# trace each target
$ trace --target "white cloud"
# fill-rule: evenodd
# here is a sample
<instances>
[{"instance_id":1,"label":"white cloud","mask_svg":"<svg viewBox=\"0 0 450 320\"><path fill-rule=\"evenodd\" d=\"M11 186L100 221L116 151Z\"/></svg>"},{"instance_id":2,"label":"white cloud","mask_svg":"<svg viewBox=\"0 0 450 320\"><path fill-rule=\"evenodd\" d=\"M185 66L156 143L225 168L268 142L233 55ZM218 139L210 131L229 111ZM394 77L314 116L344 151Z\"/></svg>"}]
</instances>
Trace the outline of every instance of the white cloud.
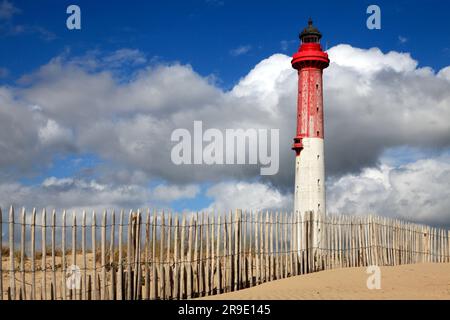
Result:
<instances>
[{"instance_id":1,"label":"white cloud","mask_svg":"<svg viewBox=\"0 0 450 320\"><path fill-rule=\"evenodd\" d=\"M198 195L200 191L200 187L196 185L179 186L175 185L170 186L164 185L159 185L152 190L152 196L154 199L166 202L170 202L175 200L186 199L193 199Z\"/></svg>"},{"instance_id":2,"label":"white cloud","mask_svg":"<svg viewBox=\"0 0 450 320\"><path fill-rule=\"evenodd\" d=\"M360 174L349 174L329 182L328 189L328 212L354 214L374 214L401 218L410 221L445 225L450 226L450 157L444 156L417 161L395 167L383 165L375 168L364 169Z\"/></svg>"},{"instance_id":3,"label":"white cloud","mask_svg":"<svg viewBox=\"0 0 450 320\"><path fill-rule=\"evenodd\" d=\"M133 65L139 65L146 64L147 60L144 54L140 51L135 49L130 49L126 48L122 49L116 51L112 54L104 58L103 62L108 65L112 67L117 67L122 66L127 63Z\"/></svg>"},{"instance_id":4,"label":"white cloud","mask_svg":"<svg viewBox=\"0 0 450 320\"><path fill-rule=\"evenodd\" d=\"M274 188L265 184L256 182L252 183L242 181L238 182L232 181L219 183L209 188L206 194L213 199L213 203L204 211L212 211L225 212L238 209L258 211L263 210L289 210L292 206L292 195L284 195Z\"/></svg>"},{"instance_id":5,"label":"white cloud","mask_svg":"<svg viewBox=\"0 0 450 320\"><path fill-rule=\"evenodd\" d=\"M231 50L230 49L230 54L235 57L246 54L247 53L252 49L252 46L250 45L242 45L238 47Z\"/></svg>"},{"instance_id":6,"label":"white cloud","mask_svg":"<svg viewBox=\"0 0 450 320\"><path fill-rule=\"evenodd\" d=\"M437 75L439 77L447 80L450 81L450 66L446 67L440 70Z\"/></svg>"},{"instance_id":7,"label":"white cloud","mask_svg":"<svg viewBox=\"0 0 450 320\"><path fill-rule=\"evenodd\" d=\"M401 53L393 51L384 54L379 48L363 49L355 48L346 44L341 44L329 49L328 52L331 58L331 62L342 67L347 67L351 68L353 72L367 73L374 74L383 70L393 70L397 72L403 72L414 71L419 63L413 59L412 59L409 53Z\"/></svg>"},{"instance_id":8,"label":"white cloud","mask_svg":"<svg viewBox=\"0 0 450 320\"><path fill-rule=\"evenodd\" d=\"M138 185L117 185L101 183L95 180L89 180L70 178L61 178L49 177L40 185L28 186L17 183L6 183L0 184L0 202L4 206L14 205L17 209L23 206L29 210L34 207L41 209L44 208L61 210L65 209L71 211L92 210L101 211L105 209L131 209L150 207L150 194L148 189Z\"/></svg>"},{"instance_id":9,"label":"white cloud","mask_svg":"<svg viewBox=\"0 0 450 320\"><path fill-rule=\"evenodd\" d=\"M56 177L49 177L42 182L42 186L46 188L58 187L65 187L70 186L74 184L74 179L70 178L57 179Z\"/></svg>"},{"instance_id":10,"label":"white cloud","mask_svg":"<svg viewBox=\"0 0 450 320\"><path fill-rule=\"evenodd\" d=\"M70 130L63 128L55 121L51 119L48 119L46 125L40 128L38 134L40 140L43 145L58 144L58 143L63 144L70 144L73 139L73 136Z\"/></svg>"}]
</instances>

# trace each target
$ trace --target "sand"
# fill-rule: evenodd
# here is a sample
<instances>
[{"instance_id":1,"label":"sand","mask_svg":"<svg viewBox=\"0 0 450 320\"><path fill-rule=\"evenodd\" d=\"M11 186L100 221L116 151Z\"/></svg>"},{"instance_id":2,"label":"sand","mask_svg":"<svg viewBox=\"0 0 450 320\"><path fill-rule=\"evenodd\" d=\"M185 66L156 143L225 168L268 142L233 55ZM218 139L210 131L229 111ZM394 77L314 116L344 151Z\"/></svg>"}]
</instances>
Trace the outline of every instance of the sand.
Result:
<instances>
[{"instance_id":1,"label":"sand","mask_svg":"<svg viewBox=\"0 0 450 320\"><path fill-rule=\"evenodd\" d=\"M62 256L55 256L56 283L57 282L56 286L58 297L60 297L62 291L60 286L64 283L63 280L66 276L61 268L62 262ZM2 273L3 283L3 299L7 299L7 294L6 290L10 283L9 270L10 266L8 257L3 256L2 263L2 268L6 271ZM24 263L25 271L25 288L26 288L28 298L31 293L32 273L30 272L31 268L31 260L27 258ZM40 299L40 289L43 277L44 278L42 270L42 260L37 258L35 263L36 275L36 284L38 299ZM47 283L47 291L50 292L50 283L52 282L52 260L51 256L46 256L46 271L45 276ZM20 260L18 257L15 261L16 274L15 274L17 295L22 285L20 267ZM90 268L93 263L93 253L87 253L86 256L87 264ZM72 264L72 256L70 253L66 255L66 261L68 267ZM82 265L83 261L83 256L77 253L76 257L78 265ZM98 260L96 264L99 271L101 265ZM50 293L46 294L50 298Z\"/></svg>"},{"instance_id":2,"label":"sand","mask_svg":"<svg viewBox=\"0 0 450 320\"><path fill-rule=\"evenodd\" d=\"M428 264L419 264L390 267L381 267L381 290L369 290L366 284L369 276L366 272L366 268L349 268L330 270L278 280L240 291L203 298L204 299L239 300L292 300L315 299L398 299L402 300L409 299L441 299L450 300L450 263ZM56 256L58 292L60 292L63 275L60 268L61 258ZM9 284L9 277L7 271L3 275L4 290ZM30 290L31 274L26 272L26 288ZM42 278L42 273L39 267L36 276L38 287ZM8 258L4 258L2 265L4 270L8 270L9 266ZM48 286L51 281L51 272L47 272L46 276ZM92 264L92 254L87 254L88 266ZM47 268L51 268L51 258L47 257ZM20 285L20 272L16 276L18 288ZM26 262L26 270L30 269L29 261ZM81 255L77 255L77 261L82 261ZM37 265L40 266L41 261L37 260ZM67 260L70 262L70 255Z\"/></svg>"},{"instance_id":3,"label":"sand","mask_svg":"<svg viewBox=\"0 0 450 320\"><path fill-rule=\"evenodd\" d=\"M421 300L426 299L441 299L450 300L450 263L443 264L420 264L389 267L381 267L381 290L369 290L366 283L369 276L366 272L366 268L350 268L325 271L274 281L247 289L205 298L206 299L241 300L276 300L335 299L360 299L364 300L371 299Z\"/></svg>"}]
</instances>

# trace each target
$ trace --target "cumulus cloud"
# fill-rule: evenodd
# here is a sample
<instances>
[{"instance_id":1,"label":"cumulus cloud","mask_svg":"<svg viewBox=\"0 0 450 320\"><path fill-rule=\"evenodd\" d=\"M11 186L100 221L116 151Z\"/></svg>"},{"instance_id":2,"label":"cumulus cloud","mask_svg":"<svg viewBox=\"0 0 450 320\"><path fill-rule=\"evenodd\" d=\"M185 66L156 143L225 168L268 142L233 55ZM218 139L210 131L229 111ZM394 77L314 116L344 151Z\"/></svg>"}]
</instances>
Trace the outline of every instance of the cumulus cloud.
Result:
<instances>
[{"instance_id":1,"label":"cumulus cloud","mask_svg":"<svg viewBox=\"0 0 450 320\"><path fill-rule=\"evenodd\" d=\"M18 86L0 87L0 182L6 190L2 203L9 203L7 196L18 200L20 195L37 194L28 198L38 203L41 196L60 206L75 206L77 199L88 196L88 192L74 190L91 190L93 200L85 205L104 205L123 205L135 203L136 207L153 200L156 193L166 202L179 196L194 197L199 193L195 186L205 182L212 184L209 195L213 198L212 207L229 206L246 208L264 206L274 208L293 207L289 200L293 185L294 154L290 148L295 130L297 75L290 65L290 56L275 54L261 61L229 91L224 91L209 77L202 77L189 66L176 63L149 63L144 54L131 48L111 53L91 53L88 60L65 55L57 57L31 74L23 76ZM329 193L331 209L348 210L340 202L336 183L343 177L359 177L369 168L379 174L389 169L380 166L380 157L386 149L407 146L438 152L450 148L450 79L448 67L436 72L429 68L418 68L418 62L407 53L392 52L384 53L377 49L361 49L339 44L328 51L332 62L324 73L325 125L327 173L332 185ZM205 165L175 166L170 159L172 131L178 128L192 130L194 120L203 120L204 129L267 128L280 129L280 171L276 176L259 177L259 168L255 166L209 166ZM102 160L102 165L95 169L95 182L105 187L105 191L63 180L61 189L68 188L74 191L58 198L49 192L57 187L24 186L10 181L17 181L27 174L51 165L55 154L94 154ZM155 178L166 182L159 189L151 190L147 186ZM368 179L370 186L383 194L382 184L376 179ZM118 75L116 71L131 67L133 72ZM104 57L114 62L114 67L103 62ZM245 190L239 194L238 184ZM341 192L342 199L351 199ZM8 191L9 185L18 192ZM119 194L117 201L110 197ZM237 182L229 184L223 180ZM429 181L438 184L440 180Z\"/></svg>"},{"instance_id":2,"label":"cumulus cloud","mask_svg":"<svg viewBox=\"0 0 450 320\"><path fill-rule=\"evenodd\" d=\"M450 157L444 156L435 158L420 160L395 167L383 164L377 167L364 169L360 174L348 174L331 181L328 186L328 212L354 214L374 214L400 218L410 221L418 221L424 223L450 226Z\"/></svg>"},{"instance_id":3,"label":"cumulus cloud","mask_svg":"<svg viewBox=\"0 0 450 320\"><path fill-rule=\"evenodd\" d=\"M290 195L284 195L274 188L268 185L260 183L238 182L232 181L234 182L222 182L215 185L208 189L206 194L213 199L213 203L204 211L211 212L211 211L220 212L238 209L258 211L265 210L288 210L293 207L292 196Z\"/></svg>"},{"instance_id":4,"label":"cumulus cloud","mask_svg":"<svg viewBox=\"0 0 450 320\"><path fill-rule=\"evenodd\" d=\"M23 185L19 183L8 183L0 184L0 199L3 208L12 205L19 208L23 206L30 210L34 207L39 208L75 210L79 212L82 210L94 210L101 211L105 209L127 209L145 207L150 206L150 194L149 190L139 185L123 185L103 184L93 180L88 180L69 178L64 178L60 179L53 177L49 177L39 185Z\"/></svg>"},{"instance_id":5,"label":"cumulus cloud","mask_svg":"<svg viewBox=\"0 0 450 320\"><path fill-rule=\"evenodd\" d=\"M55 121L51 119L48 119L46 125L40 128L39 129L38 134L40 141L42 145L59 144L66 145L70 145L73 137L71 131L68 129L63 128Z\"/></svg>"},{"instance_id":6,"label":"cumulus cloud","mask_svg":"<svg viewBox=\"0 0 450 320\"><path fill-rule=\"evenodd\" d=\"M333 64L342 67L346 67L355 72L365 74L371 74L375 75L378 72L385 70L392 70L398 72L406 72L415 70L418 64L414 59L412 59L409 53L401 53L393 51L384 54L379 48L362 49L353 47L345 44L341 44L329 49L328 53Z\"/></svg>"},{"instance_id":7,"label":"cumulus cloud","mask_svg":"<svg viewBox=\"0 0 450 320\"><path fill-rule=\"evenodd\" d=\"M183 199L190 199L194 198L198 195L200 191L200 187L196 185L176 186L159 185L154 188L152 194L153 198L166 202Z\"/></svg>"},{"instance_id":8,"label":"cumulus cloud","mask_svg":"<svg viewBox=\"0 0 450 320\"><path fill-rule=\"evenodd\" d=\"M442 69L438 72L437 76L443 79L445 79L449 81L450 81L450 66L446 67Z\"/></svg>"},{"instance_id":9,"label":"cumulus cloud","mask_svg":"<svg viewBox=\"0 0 450 320\"><path fill-rule=\"evenodd\" d=\"M438 149L450 147L450 126L446 120L450 115L449 81L436 74L429 68L417 68L417 61L413 60L409 54L391 52L383 55L378 49L365 50L352 48L347 45L339 45L329 50L332 63L329 70L325 71L325 92L326 148L326 154L331 154L335 157L327 157L327 170L332 175L343 174L347 172L357 172L363 168L376 165L380 155L387 148L406 145L414 147L426 147Z\"/></svg>"}]
</instances>

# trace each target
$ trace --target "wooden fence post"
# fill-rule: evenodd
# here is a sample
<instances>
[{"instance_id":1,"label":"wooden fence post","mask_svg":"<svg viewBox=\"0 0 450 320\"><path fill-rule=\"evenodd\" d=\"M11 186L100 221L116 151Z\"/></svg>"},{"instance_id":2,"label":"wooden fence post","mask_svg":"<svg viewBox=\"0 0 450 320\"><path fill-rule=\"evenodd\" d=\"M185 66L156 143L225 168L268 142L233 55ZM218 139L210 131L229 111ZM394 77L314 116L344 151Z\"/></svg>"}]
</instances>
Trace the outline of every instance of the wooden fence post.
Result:
<instances>
[{"instance_id":1,"label":"wooden fence post","mask_svg":"<svg viewBox=\"0 0 450 320\"><path fill-rule=\"evenodd\" d=\"M66 256L65 252L66 244L66 212L64 209L62 217L61 238L61 290L62 300L66 300L67 299L66 290L67 289L66 284Z\"/></svg>"},{"instance_id":2,"label":"wooden fence post","mask_svg":"<svg viewBox=\"0 0 450 320\"><path fill-rule=\"evenodd\" d=\"M11 299L16 301L15 286L15 267L14 246L14 209L11 205L9 213L9 252L10 266L9 271Z\"/></svg>"},{"instance_id":3,"label":"wooden fence post","mask_svg":"<svg viewBox=\"0 0 450 320\"><path fill-rule=\"evenodd\" d=\"M139 209L135 218L135 222L134 247L134 283L133 294L135 300L142 300L142 280L141 259L141 240L142 236L141 232L142 228L141 229L142 221L142 215ZM164 282L164 277L163 280Z\"/></svg>"},{"instance_id":4,"label":"wooden fence post","mask_svg":"<svg viewBox=\"0 0 450 320\"><path fill-rule=\"evenodd\" d=\"M21 254L20 258L21 280L21 295L23 300L26 300L26 292L25 271L25 254L26 232L26 215L25 208L22 209L21 230ZM2 226L0 223L0 233L1 231ZM2 260L0 260L0 263L2 263ZM3 295L3 292L0 294ZM1 251L1 247L0 245L0 249ZM0 268L2 267L0 264Z\"/></svg>"},{"instance_id":5,"label":"wooden fence post","mask_svg":"<svg viewBox=\"0 0 450 320\"><path fill-rule=\"evenodd\" d=\"M97 300L97 276L96 255L96 215L95 211L93 211L91 225L91 233L92 255L92 279L91 277L92 283L92 298L93 300Z\"/></svg>"},{"instance_id":6,"label":"wooden fence post","mask_svg":"<svg viewBox=\"0 0 450 320\"><path fill-rule=\"evenodd\" d=\"M164 278L165 280L164 267L164 256L165 234L165 215L164 210L161 214L160 219L160 227L159 231L160 235L160 242L159 263L159 269L158 267L159 275L159 297L160 299L164 299L165 295L165 283Z\"/></svg>"},{"instance_id":7,"label":"wooden fence post","mask_svg":"<svg viewBox=\"0 0 450 320\"><path fill-rule=\"evenodd\" d=\"M198 260L198 269L199 267L198 274L198 296L201 297L205 296L205 279L207 278L204 273L204 242L206 239L204 240L205 213L202 210L200 219L198 222L197 226L199 235ZM208 263L207 259L205 263Z\"/></svg>"},{"instance_id":8,"label":"wooden fence post","mask_svg":"<svg viewBox=\"0 0 450 320\"><path fill-rule=\"evenodd\" d=\"M113 209L111 216L110 241L110 249L109 251L110 259L109 263L110 273L111 282L110 283L109 299L112 300L116 300L117 295L116 288L116 281L115 260L115 212Z\"/></svg>"},{"instance_id":9,"label":"wooden fence post","mask_svg":"<svg viewBox=\"0 0 450 320\"><path fill-rule=\"evenodd\" d=\"M179 269L180 271L179 265L180 261L179 260L179 254L178 250L179 246L179 217L177 216L175 217L174 238L174 262L173 279L174 277L173 299L180 299L180 275Z\"/></svg>"},{"instance_id":10,"label":"wooden fence post","mask_svg":"<svg viewBox=\"0 0 450 320\"><path fill-rule=\"evenodd\" d=\"M208 296L211 294L211 287L214 282L214 273L210 274L210 266L214 266L214 254L210 254L214 249L214 235L211 236L210 229L214 234L214 224L210 225L209 215L207 215L206 220L205 231L206 239L206 252L205 275L205 295ZM211 246L211 252L210 249L210 240L212 241ZM206 219L203 216L203 223Z\"/></svg>"},{"instance_id":11,"label":"wooden fence post","mask_svg":"<svg viewBox=\"0 0 450 320\"><path fill-rule=\"evenodd\" d=\"M253 270L254 262L254 236L253 232L254 228L254 219L255 213L253 210L250 212L249 229L248 231L249 235L249 239L248 266L248 286L251 287L255 284L253 282L254 280L254 268Z\"/></svg>"},{"instance_id":12,"label":"wooden fence post","mask_svg":"<svg viewBox=\"0 0 450 320\"><path fill-rule=\"evenodd\" d=\"M290 257L288 243L289 242L288 231L288 223L289 219L288 212L285 212L284 217L284 236L283 240L284 246L284 257L285 255L284 264L284 278L287 278L289 275L288 267L289 265L289 255Z\"/></svg>"},{"instance_id":13,"label":"wooden fence post","mask_svg":"<svg viewBox=\"0 0 450 320\"><path fill-rule=\"evenodd\" d=\"M186 272L186 265L185 244L186 238L185 240L186 234L186 216L183 212L182 220L181 233L180 243L181 241L181 249L180 253L181 259L180 280L181 281L180 286L180 299L185 299L186 289L186 280L185 276Z\"/></svg>"},{"instance_id":14,"label":"wooden fence post","mask_svg":"<svg viewBox=\"0 0 450 320\"><path fill-rule=\"evenodd\" d=\"M264 242L264 263L265 261L264 270L264 282L268 282L269 280L270 261L269 258L269 213L267 210L266 213L265 225Z\"/></svg>"},{"instance_id":15,"label":"wooden fence post","mask_svg":"<svg viewBox=\"0 0 450 320\"><path fill-rule=\"evenodd\" d=\"M265 252L265 248L266 248L264 244L265 240L264 225L265 227L264 220L264 212L260 211L259 213L258 220L258 225L257 225L259 236L259 280L258 284L261 284L265 282L265 276L266 278L265 269L266 269L265 258L266 253Z\"/></svg>"},{"instance_id":16,"label":"wooden fence post","mask_svg":"<svg viewBox=\"0 0 450 320\"><path fill-rule=\"evenodd\" d=\"M197 249L198 243L198 213L197 211L194 217L193 234L194 239L193 240L193 262L192 264L193 268L192 272L193 276L193 281L192 285L193 289L193 297L197 297L198 291L198 247Z\"/></svg>"},{"instance_id":17,"label":"wooden fence post","mask_svg":"<svg viewBox=\"0 0 450 320\"><path fill-rule=\"evenodd\" d=\"M235 212L234 231L234 246L233 250L234 270L233 275L234 273L234 291L238 290L239 286L239 229L240 215L240 211L236 210Z\"/></svg>"},{"instance_id":18,"label":"wooden fence post","mask_svg":"<svg viewBox=\"0 0 450 320\"><path fill-rule=\"evenodd\" d=\"M158 297L158 278L156 264L156 246L157 234L156 236L157 228L157 214L155 210L153 211L152 228L152 278L153 282L151 288L151 299L157 299Z\"/></svg>"},{"instance_id":19,"label":"wooden fence post","mask_svg":"<svg viewBox=\"0 0 450 320\"><path fill-rule=\"evenodd\" d=\"M166 243L167 250L166 257L167 261L165 261L166 271L166 286L165 284L166 292L166 296L165 294L166 299L170 299L173 297L172 294L173 293L172 286L172 281L171 279L172 275L170 262L171 262L171 244L172 222L172 213L170 212L168 213L167 222L167 245Z\"/></svg>"},{"instance_id":20,"label":"wooden fence post","mask_svg":"<svg viewBox=\"0 0 450 320\"><path fill-rule=\"evenodd\" d=\"M228 272L227 268L228 264L227 253L228 255L227 236L227 232L229 232L227 226L227 215L225 211L223 214L223 262L222 260L223 269L222 278L223 276L222 283L223 292L227 292L228 282Z\"/></svg>"},{"instance_id":21,"label":"wooden fence post","mask_svg":"<svg viewBox=\"0 0 450 320\"><path fill-rule=\"evenodd\" d=\"M273 261L274 259L273 266L273 280L276 280L280 278L279 257L279 218L280 220L279 212L275 212L274 227L274 242L275 240L274 244Z\"/></svg>"},{"instance_id":22,"label":"wooden fence post","mask_svg":"<svg viewBox=\"0 0 450 320\"><path fill-rule=\"evenodd\" d=\"M150 272L149 268L150 250L150 210L148 207L147 212L145 227L145 253L144 257L145 263L145 295L144 299L149 300L150 298Z\"/></svg>"},{"instance_id":23,"label":"wooden fence post","mask_svg":"<svg viewBox=\"0 0 450 320\"><path fill-rule=\"evenodd\" d=\"M51 245L52 265L52 297L53 299L57 299L57 291L56 284L57 286L56 277L56 260L55 253L56 241L55 237L56 217L56 213L54 209L52 213L51 238ZM25 281L25 278L23 278L23 281Z\"/></svg>"},{"instance_id":24,"label":"wooden fence post","mask_svg":"<svg viewBox=\"0 0 450 320\"><path fill-rule=\"evenodd\" d=\"M124 288L123 287L123 270L124 272L123 263L123 236L124 214L124 210L121 210L120 215L119 225L118 244L119 248L118 265L118 278L117 282L118 286L117 292L118 300L125 300L125 297L123 293Z\"/></svg>"},{"instance_id":25,"label":"wooden fence post","mask_svg":"<svg viewBox=\"0 0 450 320\"><path fill-rule=\"evenodd\" d=\"M208 282L209 280L209 285L211 292L211 294L214 294L214 279L215 257L218 253L214 254L214 242L215 238L214 234L215 224L215 219L214 212L211 221L211 248L211 253L210 257L211 257L210 261L208 261L208 264L210 264L210 274L211 272Z\"/></svg>"},{"instance_id":26,"label":"wooden fence post","mask_svg":"<svg viewBox=\"0 0 450 320\"><path fill-rule=\"evenodd\" d=\"M216 268L216 286L215 284L217 294L222 293L222 279L223 275L221 267L222 266L220 253L221 233L220 228L221 230L221 216L219 212L217 214L217 224L216 247L215 254L216 255L212 254L213 257L211 269L211 277L214 277L214 273L213 270L214 266L214 262L215 262ZM213 218L213 222L212 226L213 230L215 228L214 223L214 215ZM212 238L211 245L213 246L214 243ZM210 249L213 250L213 247Z\"/></svg>"},{"instance_id":27,"label":"wooden fence post","mask_svg":"<svg viewBox=\"0 0 450 320\"><path fill-rule=\"evenodd\" d=\"M72 265L77 268L77 251L77 241L76 234L77 230L76 213L77 212L73 211L72 216ZM77 287L78 283L77 283L72 290L72 299L75 300L77 299ZM71 272L74 272L73 268Z\"/></svg>"},{"instance_id":28,"label":"wooden fence post","mask_svg":"<svg viewBox=\"0 0 450 320\"><path fill-rule=\"evenodd\" d=\"M86 245L86 212L87 211L83 210L82 217L82 246L83 266L82 284L83 290L82 300L87 300L88 295L87 286L87 268Z\"/></svg>"},{"instance_id":29,"label":"wooden fence post","mask_svg":"<svg viewBox=\"0 0 450 320\"><path fill-rule=\"evenodd\" d=\"M107 224L106 210L104 210L103 213L101 229L101 282L101 300L106 300L106 222Z\"/></svg>"},{"instance_id":30,"label":"wooden fence post","mask_svg":"<svg viewBox=\"0 0 450 320\"><path fill-rule=\"evenodd\" d=\"M191 299L192 297L192 242L194 217L192 213L190 216L188 236L188 241L187 262L187 266L188 264L187 273L187 299Z\"/></svg>"},{"instance_id":31,"label":"wooden fence post","mask_svg":"<svg viewBox=\"0 0 450 320\"><path fill-rule=\"evenodd\" d=\"M254 229L253 229L255 241L255 256L256 272L255 285L257 285L261 283L260 278L261 278L260 267L260 250L261 252L259 241L260 243L259 236L260 215L260 211L257 211L254 223Z\"/></svg>"},{"instance_id":32,"label":"wooden fence post","mask_svg":"<svg viewBox=\"0 0 450 320\"><path fill-rule=\"evenodd\" d=\"M42 291L42 296L43 300L47 300L46 269L46 258L47 254L46 249L46 211L47 210L43 209L41 219L41 230L42 234L41 243L41 249L42 255L41 262L42 284L41 293Z\"/></svg>"}]
</instances>

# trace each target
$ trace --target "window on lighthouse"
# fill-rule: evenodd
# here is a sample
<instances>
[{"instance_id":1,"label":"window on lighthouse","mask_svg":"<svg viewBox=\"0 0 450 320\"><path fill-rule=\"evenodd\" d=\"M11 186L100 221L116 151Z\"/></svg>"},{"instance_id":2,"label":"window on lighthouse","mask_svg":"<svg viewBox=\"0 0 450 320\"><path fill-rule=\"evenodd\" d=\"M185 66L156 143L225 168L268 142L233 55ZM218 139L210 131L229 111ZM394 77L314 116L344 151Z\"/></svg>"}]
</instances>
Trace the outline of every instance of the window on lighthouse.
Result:
<instances>
[{"instance_id":1,"label":"window on lighthouse","mask_svg":"<svg viewBox=\"0 0 450 320\"><path fill-rule=\"evenodd\" d=\"M306 36L308 37L304 37L303 40L304 43L319 43L319 40L317 36Z\"/></svg>"}]
</instances>

